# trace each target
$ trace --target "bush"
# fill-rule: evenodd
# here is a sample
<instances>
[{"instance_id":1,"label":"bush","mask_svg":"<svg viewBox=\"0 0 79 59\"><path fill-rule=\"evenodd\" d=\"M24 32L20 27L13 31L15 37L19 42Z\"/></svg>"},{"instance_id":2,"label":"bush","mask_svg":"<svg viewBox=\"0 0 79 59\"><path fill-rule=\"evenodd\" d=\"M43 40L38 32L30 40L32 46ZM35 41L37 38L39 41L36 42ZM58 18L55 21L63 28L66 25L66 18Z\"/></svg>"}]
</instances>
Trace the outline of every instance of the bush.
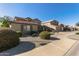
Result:
<instances>
[{"instance_id":1,"label":"bush","mask_svg":"<svg viewBox=\"0 0 79 59\"><path fill-rule=\"evenodd\" d=\"M24 32L25 34L26 36L26 34L29 35L33 35L35 33L39 34L38 33L37 31L28 31Z\"/></svg>"},{"instance_id":2,"label":"bush","mask_svg":"<svg viewBox=\"0 0 79 59\"><path fill-rule=\"evenodd\" d=\"M34 37L39 36L37 35L39 34L35 33L31 35L33 36L31 37Z\"/></svg>"},{"instance_id":3,"label":"bush","mask_svg":"<svg viewBox=\"0 0 79 59\"><path fill-rule=\"evenodd\" d=\"M79 31L78 33L75 34L79 35Z\"/></svg>"},{"instance_id":4,"label":"bush","mask_svg":"<svg viewBox=\"0 0 79 59\"><path fill-rule=\"evenodd\" d=\"M43 39L50 39L50 33L46 31L44 31L40 33L39 36Z\"/></svg>"},{"instance_id":5,"label":"bush","mask_svg":"<svg viewBox=\"0 0 79 59\"><path fill-rule=\"evenodd\" d=\"M55 33L54 31L49 33L52 35L56 34Z\"/></svg>"},{"instance_id":6,"label":"bush","mask_svg":"<svg viewBox=\"0 0 79 59\"><path fill-rule=\"evenodd\" d=\"M16 31L19 37L22 37L22 32L20 31Z\"/></svg>"},{"instance_id":7,"label":"bush","mask_svg":"<svg viewBox=\"0 0 79 59\"><path fill-rule=\"evenodd\" d=\"M8 29L3 29L1 30L0 31L0 52L11 48L17 46L19 43L19 37L18 37L16 32L12 30Z\"/></svg>"},{"instance_id":8,"label":"bush","mask_svg":"<svg viewBox=\"0 0 79 59\"><path fill-rule=\"evenodd\" d=\"M30 31L30 33L31 35L39 33L36 31Z\"/></svg>"}]
</instances>

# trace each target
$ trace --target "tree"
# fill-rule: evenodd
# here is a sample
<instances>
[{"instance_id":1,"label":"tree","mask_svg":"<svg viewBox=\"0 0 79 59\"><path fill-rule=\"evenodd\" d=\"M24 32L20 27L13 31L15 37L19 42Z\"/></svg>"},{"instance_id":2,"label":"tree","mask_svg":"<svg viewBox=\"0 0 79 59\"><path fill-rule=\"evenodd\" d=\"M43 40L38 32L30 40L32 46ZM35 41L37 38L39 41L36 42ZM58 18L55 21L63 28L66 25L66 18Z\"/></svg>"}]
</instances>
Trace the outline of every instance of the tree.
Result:
<instances>
[{"instance_id":1,"label":"tree","mask_svg":"<svg viewBox=\"0 0 79 59\"><path fill-rule=\"evenodd\" d=\"M60 24L61 27L64 27L64 24Z\"/></svg>"},{"instance_id":2,"label":"tree","mask_svg":"<svg viewBox=\"0 0 79 59\"><path fill-rule=\"evenodd\" d=\"M41 22L38 18L34 18L36 19L33 19L33 21L39 24L41 24Z\"/></svg>"},{"instance_id":3,"label":"tree","mask_svg":"<svg viewBox=\"0 0 79 59\"><path fill-rule=\"evenodd\" d=\"M77 21L76 26L79 26L79 22L78 23Z\"/></svg>"},{"instance_id":4,"label":"tree","mask_svg":"<svg viewBox=\"0 0 79 59\"><path fill-rule=\"evenodd\" d=\"M54 25L58 25L60 23L56 20L54 20L50 23Z\"/></svg>"},{"instance_id":5,"label":"tree","mask_svg":"<svg viewBox=\"0 0 79 59\"><path fill-rule=\"evenodd\" d=\"M70 25L66 25L64 28L64 31L71 31L70 27L68 26Z\"/></svg>"},{"instance_id":6,"label":"tree","mask_svg":"<svg viewBox=\"0 0 79 59\"><path fill-rule=\"evenodd\" d=\"M24 19L28 20L26 21L32 21L32 18L28 17Z\"/></svg>"},{"instance_id":7,"label":"tree","mask_svg":"<svg viewBox=\"0 0 79 59\"><path fill-rule=\"evenodd\" d=\"M1 27L9 27L9 22L7 20L3 20Z\"/></svg>"},{"instance_id":8,"label":"tree","mask_svg":"<svg viewBox=\"0 0 79 59\"><path fill-rule=\"evenodd\" d=\"M2 17L0 20L1 20L0 23L1 23L1 27L9 27L9 18L7 17Z\"/></svg>"}]
</instances>

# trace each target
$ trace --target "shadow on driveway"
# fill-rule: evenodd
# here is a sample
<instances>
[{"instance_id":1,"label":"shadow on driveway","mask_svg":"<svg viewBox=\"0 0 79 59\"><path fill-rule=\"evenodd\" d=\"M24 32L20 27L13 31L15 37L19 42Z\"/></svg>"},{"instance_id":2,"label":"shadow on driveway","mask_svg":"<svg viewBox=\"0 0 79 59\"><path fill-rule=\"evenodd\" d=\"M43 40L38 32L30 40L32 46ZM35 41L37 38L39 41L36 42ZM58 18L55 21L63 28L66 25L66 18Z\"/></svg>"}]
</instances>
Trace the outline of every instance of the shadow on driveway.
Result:
<instances>
[{"instance_id":1,"label":"shadow on driveway","mask_svg":"<svg viewBox=\"0 0 79 59\"><path fill-rule=\"evenodd\" d=\"M60 39L55 37L51 37L50 40L60 40Z\"/></svg>"},{"instance_id":2,"label":"shadow on driveway","mask_svg":"<svg viewBox=\"0 0 79 59\"><path fill-rule=\"evenodd\" d=\"M4 51L0 53L0 56L10 56L18 54L25 52L26 52L33 49L34 47L35 49L35 44L31 42L21 41L23 42L19 42L21 43L17 46L8 50Z\"/></svg>"},{"instance_id":3,"label":"shadow on driveway","mask_svg":"<svg viewBox=\"0 0 79 59\"><path fill-rule=\"evenodd\" d=\"M49 37L51 38L47 40L61 40L59 38L53 37Z\"/></svg>"}]
</instances>

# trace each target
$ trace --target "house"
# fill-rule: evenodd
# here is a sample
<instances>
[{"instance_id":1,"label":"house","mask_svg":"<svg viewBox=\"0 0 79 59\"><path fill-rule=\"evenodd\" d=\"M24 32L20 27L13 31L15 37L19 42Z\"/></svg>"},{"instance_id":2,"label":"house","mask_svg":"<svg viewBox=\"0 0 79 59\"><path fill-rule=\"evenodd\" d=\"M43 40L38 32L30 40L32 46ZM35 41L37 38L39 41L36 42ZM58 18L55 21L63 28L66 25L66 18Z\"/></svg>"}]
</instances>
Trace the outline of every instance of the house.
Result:
<instances>
[{"instance_id":1,"label":"house","mask_svg":"<svg viewBox=\"0 0 79 59\"><path fill-rule=\"evenodd\" d=\"M50 28L54 28L52 29L56 30L57 25L52 25L52 20L43 22L42 23L41 25L43 26L46 26Z\"/></svg>"},{"instance_id":2,"label":"house","mask_svg":"<svg viewBox=\"0 0 79 59\"><path fill-rule=\"evenodd\" d=\"M79 26L74 26L76 31L77 29L79 32Z\"/></svg>"},{"instance_id":3,"label":"house","mask_svg":"<svg viewBox=\"0 0 79 59\"><path fill-rule=\"evenodd\" d=\"M27 32L28 31L39 31L41 25L41 21L37 19L32 19L28 17L27 18L15 17L13 21L9 21L10 23L10 28L15 31Z\"/></svg>"},{"instance_id":4,"label":"house","mask_svg":"<svg viewBox=\"0 0 79 59\"><path fill-rule=\"evenodd\" d=\"M44 22L40 25L45 26L46 26L55 30L55 31L59 30L57 31L63 31L64 25L63 24L59 24L57 21L53 20L49 20L49 21Z\"/></svg>"}]
</instances>

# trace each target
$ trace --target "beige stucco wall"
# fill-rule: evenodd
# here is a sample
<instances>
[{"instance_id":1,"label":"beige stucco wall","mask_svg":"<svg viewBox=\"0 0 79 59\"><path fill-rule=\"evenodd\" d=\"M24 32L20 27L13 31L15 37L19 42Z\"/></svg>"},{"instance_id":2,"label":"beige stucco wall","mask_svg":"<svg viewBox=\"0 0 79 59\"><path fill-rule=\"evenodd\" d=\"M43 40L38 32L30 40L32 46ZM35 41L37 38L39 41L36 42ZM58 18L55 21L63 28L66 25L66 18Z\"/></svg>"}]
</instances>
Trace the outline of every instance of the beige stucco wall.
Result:
<instances>
[{"instance_id":1,"label":"beige stucco wall","mask_svg":"<svg viewBox=\"0 0 79 59\"><path fill-rule=\"evenodd\" d=\"M50 22L46 22L46 23L41 24L47 26L56 30L56 26L55 25L51 25L51 23Z\"/></svg>"},{"instance_id":2,"label":"beige stucco wall","mask_svg":"<svg viewBox=\"0 0 79 59\"><path fill-rule=\"evenodd\" d=\"M11 23L11 29L15 31L21 31L21 24ZM28 26L31 26L29 25L24 25L23 27L23 31L26 31L31 30ZM38 25L32 25L32 30L36 31L38 30Z\"/></svg>"},{"instance_id":3,"label":"beige stucco wall","mask_svg":"<svg viewBox=\"0 0 79 59\"><path fill-rule=\"evenodd\" d=\"M21 31L21 24L19 24L11 23L11 29L15 31Z\"/></svg>"}]
</instances>

